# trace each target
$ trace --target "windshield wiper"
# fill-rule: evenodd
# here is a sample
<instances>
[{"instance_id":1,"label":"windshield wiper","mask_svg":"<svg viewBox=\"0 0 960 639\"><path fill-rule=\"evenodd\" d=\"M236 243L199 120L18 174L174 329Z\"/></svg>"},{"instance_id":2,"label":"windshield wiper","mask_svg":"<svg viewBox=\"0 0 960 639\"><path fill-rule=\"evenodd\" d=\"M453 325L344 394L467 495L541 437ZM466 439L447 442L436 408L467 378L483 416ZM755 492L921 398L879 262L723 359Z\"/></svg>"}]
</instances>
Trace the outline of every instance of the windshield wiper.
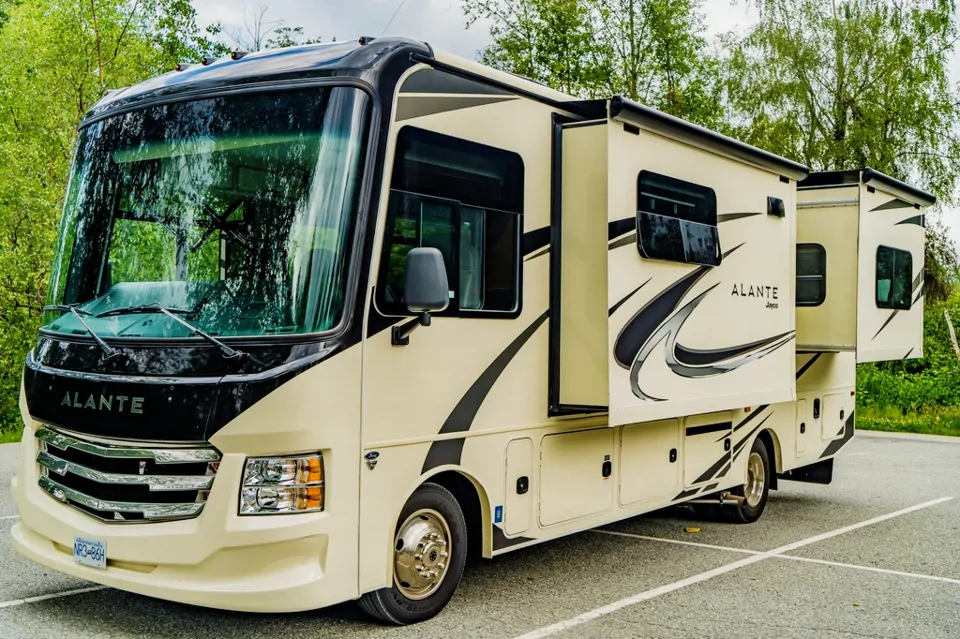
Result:
<instances>
[{"instance_id":1,"label":"windshield wiper","mask_svg":"<svg viewBox=\"0 0 960 639\"><path fill-rule=\"evenodd\" d=\"M89 326L84 320L82 316L94 316L89 311L81 310L72 305L50 305L44 307L42 311L62 311L72 313L76 318L86 329L106 355L106 359L108 360L116 356L118 352L103 341Z\"/></svg>"},{"instance_id":2,"label":"windshield wiper","mask_svg":"<svg viewBox=\"0 0 960 639\"><path fill-rule=\"evenodd\" d=\"M213 344L227 359L231 359L249 355L245 352L233 349L217 339L179 317L178 314L192 314L192 310L174 308L168 309L155 302L155 304L115 308L95 315L97 318L127 314L148 314L163 313L187 328L193 333Z\"/></svg>"}]
</instances>

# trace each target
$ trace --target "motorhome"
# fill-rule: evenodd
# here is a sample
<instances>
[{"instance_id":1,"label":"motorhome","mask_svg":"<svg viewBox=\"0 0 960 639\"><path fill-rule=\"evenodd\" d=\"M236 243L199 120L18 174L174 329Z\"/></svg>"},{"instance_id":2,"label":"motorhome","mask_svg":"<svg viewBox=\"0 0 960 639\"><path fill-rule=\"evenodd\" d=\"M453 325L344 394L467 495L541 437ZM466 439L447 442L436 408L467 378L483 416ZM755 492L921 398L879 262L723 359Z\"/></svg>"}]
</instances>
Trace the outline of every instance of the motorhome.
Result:
<instances>
[{"instance_id":1,"label":"motorhome","mask_svg":"<svg viewBox=\"0 0 960 639\"><path fill-rule=\"evenodd\" d=\"M21 518L12 529L13 546L25 558L74 577L143 595L221 609L278 612L314 609L353 599L386 624L416 623L441 612L459 584L468 552L488 558L687 501L744 524L758 520L781 480L830 483L835 456L854 435L855 362L921 357L924 214L933 196L867 167L825 174L623 98L583 100L407 39L378 38L235 55L186 66L104 97L81 122L40 334L25 360L21 399L24 433L13 493Z\"/></svg>"}]
</instances>

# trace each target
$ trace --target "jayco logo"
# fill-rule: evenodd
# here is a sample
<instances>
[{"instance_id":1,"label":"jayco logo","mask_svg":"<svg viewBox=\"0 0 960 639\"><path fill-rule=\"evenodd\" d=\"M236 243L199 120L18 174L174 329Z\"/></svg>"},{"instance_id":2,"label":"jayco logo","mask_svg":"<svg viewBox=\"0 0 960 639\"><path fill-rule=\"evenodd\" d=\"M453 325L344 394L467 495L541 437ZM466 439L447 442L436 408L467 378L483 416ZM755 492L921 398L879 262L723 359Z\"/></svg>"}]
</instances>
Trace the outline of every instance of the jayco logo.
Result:
<instances>
[{"instance_id":1,"label":"jayco logo","mask_svg":"<svg viewBox=\"0 0 960 639\"><path fill-rule=\"evenodd\" d=\"M142 414L144 398L139 397L104 395L95 396L91 393L84 402L80 402L79 393L75 392L72 394L67 391L60 405L74 408L113 412L115 406L118 413L123 413L125 409L130 413L137 414Z\"/></svg>"},{"instance_id":2,"label":"jayco logo","mask_svg":"<svg viewBox=\"0 0 960 639\"><path fill-rule=\"evenodd\" d=\"M731 295L734 296L756 298L767 299L766 308L773 309L778 308L778 286L767 286L761 285L757 286L741 284L734 284Z\"/></svg>"}]
</instances>

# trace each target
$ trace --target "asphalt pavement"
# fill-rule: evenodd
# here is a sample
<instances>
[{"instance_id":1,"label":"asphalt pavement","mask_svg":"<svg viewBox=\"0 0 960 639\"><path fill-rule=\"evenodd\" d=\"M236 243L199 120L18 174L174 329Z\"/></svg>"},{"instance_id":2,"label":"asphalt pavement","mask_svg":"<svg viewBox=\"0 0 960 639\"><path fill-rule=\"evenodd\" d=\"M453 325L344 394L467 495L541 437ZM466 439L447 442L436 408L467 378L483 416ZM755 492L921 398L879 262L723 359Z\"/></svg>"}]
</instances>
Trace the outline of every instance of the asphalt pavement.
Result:
<instances>
[{"instance_id":1,"label":"asphalt pavement","mask_svg":"<svg viewBox=\"0 0 960 639\"><path fill-rule=\"evenodd\" d=\"M295 637L302 639L369 637L376 638L629 639L863 638L960 638L960 440L860 433L839 456L833 485L825 486L781 482L759 523L744 526L700 519L688 508L679 506L469 565L458 593L443 613L429 622L405 628L383 627L370 622L353 603L313 612L279 616L219 612L161 601L109 589L86 590L94 585L53 573L17 557L9 545L9 530L17 516L8 490L16 458L15 446L0 446L0 638L234 638ZM700 528L698 533L684 532L691 524Z\"/></svg>"}]
</instances>

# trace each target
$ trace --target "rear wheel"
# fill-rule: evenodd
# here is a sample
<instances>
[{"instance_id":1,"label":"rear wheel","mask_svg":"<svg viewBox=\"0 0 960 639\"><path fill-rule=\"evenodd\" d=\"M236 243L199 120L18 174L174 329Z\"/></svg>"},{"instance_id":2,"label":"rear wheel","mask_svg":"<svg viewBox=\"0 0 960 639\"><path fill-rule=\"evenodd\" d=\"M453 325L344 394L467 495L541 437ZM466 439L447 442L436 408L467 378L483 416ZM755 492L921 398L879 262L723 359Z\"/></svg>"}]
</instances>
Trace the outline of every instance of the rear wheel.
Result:
<instances>
[{"instance_id":1,"label":"rear wheel","mask_svg":"<svg viewBox=\"0 0 960 639\"><path fill-rule=\"evenodd\" d=\"M725 506L723 510L726 517L736 523L752 523L758 520L766 507L772 476L772 469L769 451L761 439L757 438L754 442L747 461L747 476L744 485L731 490L731 493L744 499L739 506Z\"/></svg>"},{"instance_id":2,"label":"rear wheel","mask_svg":"<svg viewBox=\"0 0 960 639\"><path fill-rule=\"evenodd\" d=\"M401 512L394 539L393 585L361 596L359 604L365 612L384 622L396 625L405 625L427 620L440 612L452 597L461 579L466 558L467 542L467 529L462 511L455 497L441 485L425 482L411 497Z\"/></svg>"}]
</instances>

